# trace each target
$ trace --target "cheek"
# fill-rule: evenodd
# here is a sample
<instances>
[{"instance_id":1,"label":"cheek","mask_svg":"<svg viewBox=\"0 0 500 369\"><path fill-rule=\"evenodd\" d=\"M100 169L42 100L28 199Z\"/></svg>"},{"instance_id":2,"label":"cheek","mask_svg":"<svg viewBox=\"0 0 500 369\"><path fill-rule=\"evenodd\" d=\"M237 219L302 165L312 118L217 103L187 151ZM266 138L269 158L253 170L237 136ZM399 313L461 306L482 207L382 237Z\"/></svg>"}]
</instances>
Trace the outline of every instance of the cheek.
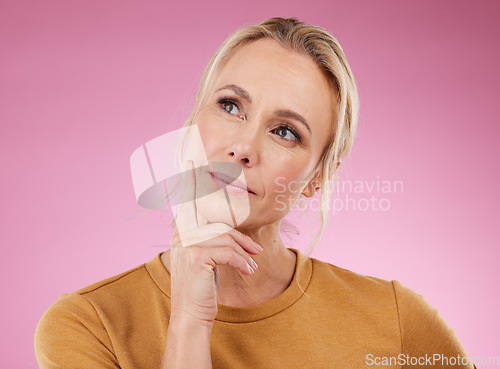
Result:
<instances>
[{"instance_id":1,"label":"cheek","mask_svg":"<svg viewBox=\"0 0 500 369\"><path fill-rule=\"evenodd\" d=\"M292 165L288 166L282 166L279 168L274 168L269 172L274 174L267 181L268 185L267 187L270 194L277 200L285 198L292 201L300 196L304 187L306 184L303 173L300 171L287 169L294 166Z\"/></svg>"},{"instance_id":2,"label":"cheek","mask_svg":"<svg viewBox=\"0 0 500 369\"><path fill-rule=\"evenodd\" d=\"M222 128L220 124L215 124L208 119L208 117L200 116L195 123L198 127L203 144L204 149L208 160L210 161L214 157L216 153L220 153L221 149L222 149L221 144L225 141L224 138L228 133Z\"/></svg>"}]
</instances>

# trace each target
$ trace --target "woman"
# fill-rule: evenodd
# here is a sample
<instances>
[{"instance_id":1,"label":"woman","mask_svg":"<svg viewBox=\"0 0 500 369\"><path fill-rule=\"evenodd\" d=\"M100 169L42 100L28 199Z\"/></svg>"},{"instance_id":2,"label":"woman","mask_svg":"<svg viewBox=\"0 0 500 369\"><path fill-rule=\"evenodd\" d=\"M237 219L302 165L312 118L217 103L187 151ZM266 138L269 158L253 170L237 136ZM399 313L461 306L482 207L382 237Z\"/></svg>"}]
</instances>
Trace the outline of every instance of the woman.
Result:
<instances>
[{"instance_id":1,"label":"woman","mask_svg":"<svg viewBox=\"0 0 500 369\"><path fill-rule=\"evenodd\" d=\"M329 199L328 185L351 146L356 128L358 101L353 76L340 46L334 38L320 28L301 23L295 19L272 18L256 26L244 27L229 37L212 58L203 76L194 109L186 125L200 134L203 144L203 155L189 161L170 249L144 265L60 298L44 315L38 326L35 339L37 357L41 368L354 368L369 366L400 367L473 367L453 332L423 298L398 283L362 276L306 256L285 246L280 237L280 227L283 219L302 195L309 197L321 189L323 231ZM214 193L206 195L211 185ZM239 169L237 180L233 171Z\"/></svg>"}]
</instances>

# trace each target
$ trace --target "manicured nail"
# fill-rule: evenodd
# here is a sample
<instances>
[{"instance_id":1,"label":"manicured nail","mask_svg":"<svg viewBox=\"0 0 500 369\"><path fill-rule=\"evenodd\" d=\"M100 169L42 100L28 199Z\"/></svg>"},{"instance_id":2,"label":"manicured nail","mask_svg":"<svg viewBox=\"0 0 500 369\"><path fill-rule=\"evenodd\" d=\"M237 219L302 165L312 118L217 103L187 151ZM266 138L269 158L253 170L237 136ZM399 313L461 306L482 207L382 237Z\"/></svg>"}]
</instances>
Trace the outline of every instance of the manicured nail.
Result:
<instances>
[{"instance_id":1,"label":"manicured nail","mask_svg":"<svg viewBox=\"0 0 500 369\"><path fill-rule=\"evenodd\" d=\"M257 250L262 251L263 251L263 249L260 245L255 242L254 241L254 245Z\"/></svg>"},{"instance_id":2,"label":"manicured nail","mask_svg":"<svg viewBox=\"0 0 500 369\"><path fill-rule=\"evenodd\" d=\"M254 260L252 258L251 260L251 264L254 270L255 270L259 267L258 266Z\"/></svg>"},{"instance_id":3,"label":"manicured nail","mask_svg":"<svg viewBox=\"0 0 500 369\"><path fill-rule=\"evenodd\" d=\"M251 274L252 274L256 271L253 269L252 268L252 267L248 264L247 263L247 267Z\"/></svg>"}]
</instances>

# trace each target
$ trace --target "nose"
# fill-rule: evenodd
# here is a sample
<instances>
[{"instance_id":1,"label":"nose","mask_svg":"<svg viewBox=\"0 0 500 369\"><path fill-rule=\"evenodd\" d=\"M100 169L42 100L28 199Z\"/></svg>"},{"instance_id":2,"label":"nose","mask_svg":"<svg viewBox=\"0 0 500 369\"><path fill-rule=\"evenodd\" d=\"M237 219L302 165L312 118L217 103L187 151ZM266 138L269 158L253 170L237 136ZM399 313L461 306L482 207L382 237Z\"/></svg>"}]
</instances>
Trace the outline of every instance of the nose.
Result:
<instances>
[{"instance_id":1,"label":"nose","mask_svg":"<svg viewBox=\"0 0 500 369\"><path fill-rule=\"evenodd\" d=\"M260 156L257 129L246 122L246 127L238 132L237 136L233 139L232 143L229 147L227 155L235 162L240 164L245 167L249 168L255 165L258 161Z\"/></svg>"}]
</instances>

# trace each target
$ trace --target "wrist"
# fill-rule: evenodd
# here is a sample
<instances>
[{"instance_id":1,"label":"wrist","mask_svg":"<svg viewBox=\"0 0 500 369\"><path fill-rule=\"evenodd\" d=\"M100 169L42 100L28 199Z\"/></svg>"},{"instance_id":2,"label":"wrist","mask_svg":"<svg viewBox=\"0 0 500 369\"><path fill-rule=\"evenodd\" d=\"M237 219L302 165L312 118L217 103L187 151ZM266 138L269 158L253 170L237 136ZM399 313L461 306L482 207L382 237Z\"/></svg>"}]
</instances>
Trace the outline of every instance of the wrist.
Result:
<instances>
[{"instance_id":1,"label":"wrist","mask_svg":"<svg viewBox=\"0 0 500 369\"><path fill-rule=\"evenodd\" d=\"M202 321L190 315L171 315L167 332L166 345L161 368L187 368L210 369L212 368L210 348L212 322Z\"/></svg>"},{"instance_id":2,"label":"wrist","mask_svg":"<svg viewBox=\"0 0 500 369\"><path fill-rule=\"evenodd\" d=\"M184 331L191 331L206 330L210 333L213 326L213 320L206 320L200 319L189 314L178 314L172 313L169 320L169 327L181 328Z\"/></svg>"}]
</instances>

